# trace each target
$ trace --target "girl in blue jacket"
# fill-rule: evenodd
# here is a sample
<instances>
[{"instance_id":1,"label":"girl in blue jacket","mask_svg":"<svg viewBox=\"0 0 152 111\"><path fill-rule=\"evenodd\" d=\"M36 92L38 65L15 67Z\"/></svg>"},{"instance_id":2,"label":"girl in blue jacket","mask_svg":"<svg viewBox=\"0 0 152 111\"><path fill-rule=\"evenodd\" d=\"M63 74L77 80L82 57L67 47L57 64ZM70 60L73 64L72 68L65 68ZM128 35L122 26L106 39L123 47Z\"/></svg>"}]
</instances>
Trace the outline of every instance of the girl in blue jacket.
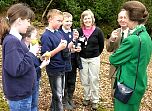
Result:
<instances>
[{"instance_id":1,"label":"girl in blue jacket","mask_svg":"<svg viewBox=\"0 0 152 111\"><path fill-rule=\"evenodd\" d=\"M1 18L0 27L0 34L2 46L2 57L3 59L2 76L3 90L6 97L9 105L10 111L31 111L32 96L34 85L35 87L35 80L37 79L36 72L32 58L28 49L25 44L21 41L22 38L21 33L26 33L27 29L30 24L31 21L34 17L34 13L28 6L24 4L19 3L14 5L13 5L8 9L7 13L6 18Z\"/></svg>"}]
</instances>

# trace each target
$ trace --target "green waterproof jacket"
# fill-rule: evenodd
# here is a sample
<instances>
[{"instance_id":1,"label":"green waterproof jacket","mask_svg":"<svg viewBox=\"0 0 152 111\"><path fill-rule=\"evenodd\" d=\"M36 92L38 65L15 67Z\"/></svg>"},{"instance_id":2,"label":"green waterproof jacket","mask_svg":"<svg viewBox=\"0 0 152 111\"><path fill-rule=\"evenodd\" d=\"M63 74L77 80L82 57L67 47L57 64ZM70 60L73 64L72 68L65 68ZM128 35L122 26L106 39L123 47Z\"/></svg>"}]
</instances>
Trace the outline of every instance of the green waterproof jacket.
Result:
<instances>
[{"instance_id":1,"label":"green waterproof jacket","mask_svg":"<svg viewBox=\"0 0 152 111\"><path fill-rule=\"evenodd\" d=\"M120 78L119 82L123 83L132 88L134 88L136 75L137 69L136 71L138 61L139 49L139 37L141 38L141 46L140 55L138 72L137 77L136 86L133 94L128 102L128 104L135 104L141 101L142 98L145 92L147 85L147 74L146 70L150 60L152 51L152 43L151 38L147 32L145 26L141 25L141 26L135 29L135 31L126 38L123 41L119 48L111 55L109 59L110 63L116 67L118 67L117 76L117 81L120 74L120 68L122 69ZM139 36L138 35L139 33Z\"/></svg>"}]
</instances>

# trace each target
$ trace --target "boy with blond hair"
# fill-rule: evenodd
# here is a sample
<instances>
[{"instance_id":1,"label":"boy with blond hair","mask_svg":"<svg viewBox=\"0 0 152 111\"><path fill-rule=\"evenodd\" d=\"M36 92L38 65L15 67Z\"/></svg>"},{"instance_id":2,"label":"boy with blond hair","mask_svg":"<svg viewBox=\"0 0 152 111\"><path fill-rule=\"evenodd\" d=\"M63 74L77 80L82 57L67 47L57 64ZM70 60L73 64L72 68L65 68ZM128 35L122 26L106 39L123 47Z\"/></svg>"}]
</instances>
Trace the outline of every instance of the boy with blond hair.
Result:
<instances>
[{"instance_id":1,"label":"boy with blond hair","mask_svg":"<svg viewBox=\"0 0 152 111\"><path fill-rule=\"evenodd\" d=\"M73 47L73 45L76 45L76 40L78 37L79 36L78 31L74 31L73 33L73 31L71 27L72 27L72 22L73 18L72 14L71 14L68 12L63 12L63 15L64 19L62 23L62 27L60 29L63 34L65 39L67 40L68 46L66 49L69 54L68 55L68 56L65 61L65 87L63 100L64 108L68 110L73 110L71 109L76 108L76 106L72 100L75 88L76 76L77 67L78 67L77 63L78 61L76 60L77 54L74 52L79 52L81 49L81 47L76 47L78 48Z\"/></svg>"},{"instance_id":2,"label":"boy with blond hair","mask_svg":"<svg viewBox=\"0 0 152 111\"><path fill-rule=\"evenodd\" d=\"M63 34L59 31L58 30L60 27L62 23L63 19L63 15L61 11L56 9L53 9L49 11L47 15L48 22L48 26L43 34L42 33L41 42L42 46L41 51L43 55L46 51L50 52L46 55L48 55L49 53L50 61L49 65L46 66L46 70L49 80L50 85L52 92L52 100L51 104L50 111L63 111L62 97L64 85L64 81L65 67L65 61L63 57L62 50L67 47L67 42L66 40L62 40L64 39Z\"/></svg>"}]
</instances>

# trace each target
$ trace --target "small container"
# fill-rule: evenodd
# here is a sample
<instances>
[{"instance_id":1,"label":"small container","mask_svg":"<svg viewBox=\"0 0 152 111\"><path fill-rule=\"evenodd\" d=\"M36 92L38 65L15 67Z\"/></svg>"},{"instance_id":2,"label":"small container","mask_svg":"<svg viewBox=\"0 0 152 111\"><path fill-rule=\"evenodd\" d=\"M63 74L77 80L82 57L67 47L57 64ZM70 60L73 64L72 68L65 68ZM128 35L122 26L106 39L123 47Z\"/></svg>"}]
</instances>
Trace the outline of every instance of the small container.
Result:
<instances>
[{"instance_id":1,"label":"small container","mask_svg":"<svg viewBox=\"0 0 152 111\"><path fill-rule=\"evenodd\" d=\"M77 31L77 29L73 29L73 32Z\"/></svg>"},{"instance_id":2,"label":"small container","mask_svg":"<svg viewBox=\"0 0 152 111\"><path fill-rule=\"evenodd\" d=\"M77 47L81 47L81 43L77 43Z\"/></svg>"},{"instance_id":3,"label":"small container","mask_svg":"<svg viewBox=\"0 0 152 111\"><path fill-rule=\"evenodd\" d=\"M73 46L74 50L76 47L74 43Z\"/></svg>"}]
</instances>

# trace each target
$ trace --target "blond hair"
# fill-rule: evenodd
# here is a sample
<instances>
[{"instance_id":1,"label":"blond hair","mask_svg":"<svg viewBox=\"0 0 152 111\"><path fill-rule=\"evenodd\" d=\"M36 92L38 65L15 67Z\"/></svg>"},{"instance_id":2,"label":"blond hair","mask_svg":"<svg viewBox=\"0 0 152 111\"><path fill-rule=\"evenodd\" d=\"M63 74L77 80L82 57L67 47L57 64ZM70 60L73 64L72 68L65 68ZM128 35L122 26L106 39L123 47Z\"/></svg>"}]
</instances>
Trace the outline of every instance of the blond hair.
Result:
<instances>
[{"instance_id":1,"label":"blond hair","mask_svg":"<svg viewBox=\"0 0 152 111\"><path fill-rule=\"evenodd\" d=\"M91 15L92 21L92 25L96 24L95 23L95 20L93 12L89 9L87 10L86 10L83 12L82 12L80 20L80 24L82 28L84 25L83 20L85 16Z\"/></svg>"},{"instance_id":2,"label":"blond hair","mask_svg":"<svg viewBox=\"0 0 152 111\"><path fill-rule=\"evenodd\" d=\"M47 19L53 18L54 16L58 15L62 15L63 17L63 14L60 10L56 9L53 9L49 10L49 11L47 15Z\"/></svg>"},{"instance_id":3,"label":"blond hair","mask_svg":"<svg viewBox=\"0 0 152 111\"><path fill-rule=\"evenodd\" d=\"M71 14L68 12L63 12L63 17L66 18L67 16L67 18L71 17L72 18L73 17L72 14Z\"/></svg>"}]
</instances>

